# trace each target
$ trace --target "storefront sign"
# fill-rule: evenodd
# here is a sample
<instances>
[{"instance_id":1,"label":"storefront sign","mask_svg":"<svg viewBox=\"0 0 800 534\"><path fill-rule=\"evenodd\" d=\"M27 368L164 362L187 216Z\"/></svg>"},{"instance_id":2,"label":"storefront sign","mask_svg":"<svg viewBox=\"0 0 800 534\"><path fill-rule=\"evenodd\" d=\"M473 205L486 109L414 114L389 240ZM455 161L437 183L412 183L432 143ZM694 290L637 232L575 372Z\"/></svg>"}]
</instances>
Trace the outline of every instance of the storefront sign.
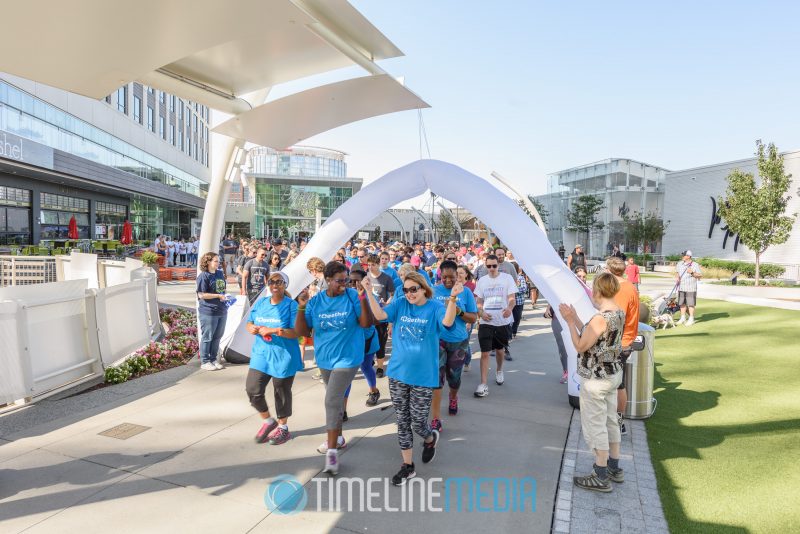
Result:
<instances>
[{"instance_id":1,"label":"storefront sign","mask_svg":"<svg viewBox=\"0 0 800 534\"><path fill-rule=\"evenodd\" d=\"M711 221L708 234L708 238L711 239L715 226L722 224L722 219L719 212L716 199L710 196L712 204ZM738 249L739 239L739 235L731 232L727 224L719 228L724 232L722 245L722 249L726 248L728 238L734 236L735 236L733 249L735 253Z\"/></svg>"},{"instance_id":2,"label":"storefront sign","mask_svg":"<svg viewBox=\"0 0 800 534\"><path fill-rule=\"evenodd\" d=\"M4 158L32 165L53 169L53 149L44 145L28 140L8 132L0 131L0 158Z\"/></svg>"}]
</instances>

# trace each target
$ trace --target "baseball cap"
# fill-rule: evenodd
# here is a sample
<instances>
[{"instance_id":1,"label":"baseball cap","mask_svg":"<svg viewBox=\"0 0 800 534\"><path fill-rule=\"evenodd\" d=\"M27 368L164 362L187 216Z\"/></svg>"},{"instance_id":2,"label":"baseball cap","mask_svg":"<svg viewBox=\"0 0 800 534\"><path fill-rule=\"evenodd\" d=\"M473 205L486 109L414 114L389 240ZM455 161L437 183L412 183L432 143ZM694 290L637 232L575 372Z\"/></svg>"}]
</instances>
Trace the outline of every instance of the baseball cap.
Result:
<instances>
[{"instance_id":1,"label":"baseball cap","mask_svg":"<svg viewBox=\"0 0 800 534\"><path fill-rule=\"evenodd\" d=\"M693 254L691 250L685 250L682 255L687 256L693 257Z\"/></svg>"},{"instance_id":2,"label":"baseball cap","mask_svg":"<svg viewBox=\"0 0 800 534\"><path fill-rule=\"evenodd\" d=\"M276 239L273 243L273 245L282 245L283 243L281 239Z\"/></svg>"},{"instance_id":3,"label":"baseball cap","mask_svg":"<svg viewBox=\"0 0 800 534\"><path fill-rule=\"evenodd\" d=\"M411 258L410 263L414 266L418 268L421 262L419 257L415 255L414 254Z\"/></svg>"},{"instance_id":4,"label":"baseball cap","mask_svg":"<svg viewBox=\"0 0 800 534\"><path fill-rule=\"evenodd\" d=\"M577 244L576 243L575 248L583 248L581 244Z\"/></svg>"}]
</instances>

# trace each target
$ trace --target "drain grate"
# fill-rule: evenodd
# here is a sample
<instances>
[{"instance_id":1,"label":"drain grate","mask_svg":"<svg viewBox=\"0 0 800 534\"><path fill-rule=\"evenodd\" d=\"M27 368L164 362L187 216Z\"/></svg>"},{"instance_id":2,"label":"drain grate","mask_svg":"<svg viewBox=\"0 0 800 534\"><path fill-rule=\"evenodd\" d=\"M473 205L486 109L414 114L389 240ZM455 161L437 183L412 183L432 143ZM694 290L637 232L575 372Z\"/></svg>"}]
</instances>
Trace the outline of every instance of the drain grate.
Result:
<instances>
[{"instance_id":1,"label":"drain grate","mask_svg":"<svg viewBox=\"0 0 800 534\"><path fill-rule=\"evenodd\" d=\"M126 440L151 428L146 426L139 425L128 423L123 423L99 433L100 435L122 440Z\"/></svg>"}]
</instances>

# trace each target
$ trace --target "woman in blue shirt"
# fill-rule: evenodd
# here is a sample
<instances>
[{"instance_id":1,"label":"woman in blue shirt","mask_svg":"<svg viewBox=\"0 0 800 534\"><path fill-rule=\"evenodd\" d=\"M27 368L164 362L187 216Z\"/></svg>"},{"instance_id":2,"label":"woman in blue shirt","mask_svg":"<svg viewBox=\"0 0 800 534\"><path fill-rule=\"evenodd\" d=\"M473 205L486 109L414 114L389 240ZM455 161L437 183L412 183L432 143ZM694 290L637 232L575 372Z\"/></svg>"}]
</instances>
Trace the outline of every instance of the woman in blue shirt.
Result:
<instances>
[{"instance_id":1,"label":"woman in blue shirt","mask_svg":"<svg viewBox=\"0 0 800 534\"><path fill-rule=\"evenodd\" d=\"M301 355L294 327L298 305L285 292L289 282L288 276L282 272L274 272L269 275L267 284L271 293L269 297L258 300L250 311L246 328L249 333L255 336L250 359L250 367L246 381L246 390L252 406L260 413L263 423L255 438L257 443L268 441L273 445L280 445L289 440L288 419L292 413L292 386L295 375L302 367ZM273 381L275 405L277 420L271 416L264 394L269 381Z\"/></svg>"},{"instance_id":2,"label":"woman in blue shirt","mask_svg":"<svg viewBox=\"0 0 800 534\"><path fill-rule=\"evenodd\" d=\"M295 329L298 335L309 337L313 329L316 362L326 385L325 401L327 441L318 451L326 454L325 472L337 475L339 466L337 449L344 446L344 439L340 438L344 405L344 393L364 359L364 346L363 329L373 325L373 316L369 309L363 289L357 290L347 287L349 280L346 267L336 260L325 265L324 275L328 288L309 299L307 289L299 295Z\"/></svg>"},{"instance_id":3,"label":"woman in blue shirt","mask_svg":"<svg viewBox=\"0 0 800 534\"><path fill-rule=\"evenodd\" d=\"M383 309L375 299L368 276L362 282L371 310L377 320L393 323L393 352L387 370L391 398L396 412L398 429L398 436L403 462L400 470L392 479L393 484L401 486L416 475L413 460L413 429L424 441L422 457L423 463L428 463L434 458L439 436L438 431L429 427L428 420L433 392L439 383L439 338L443 331L452 327L456 316L456 299L464 288L459 284L454 285L446 307L432 298L433 292L423 276L416 271L406 275L403 284L404 298L394 300Z\"/></svg>"},{"instance_id":4,"label":"woman in blue shirt","mask_svg":"<svg viewBox=\"0 0 800 534\"><path fill-rule=\"evenodd\" d=\"M227 318L226 289L226 282L224 273L220 268L220 256L213 252L207 252L200 260L200 272L196 279L196 292L198 300L198 314L201 332L200 337L200 351L201 369L211 371L225 368L217 359L220 341L223 335Z\"/></svg>"}]
</instances>

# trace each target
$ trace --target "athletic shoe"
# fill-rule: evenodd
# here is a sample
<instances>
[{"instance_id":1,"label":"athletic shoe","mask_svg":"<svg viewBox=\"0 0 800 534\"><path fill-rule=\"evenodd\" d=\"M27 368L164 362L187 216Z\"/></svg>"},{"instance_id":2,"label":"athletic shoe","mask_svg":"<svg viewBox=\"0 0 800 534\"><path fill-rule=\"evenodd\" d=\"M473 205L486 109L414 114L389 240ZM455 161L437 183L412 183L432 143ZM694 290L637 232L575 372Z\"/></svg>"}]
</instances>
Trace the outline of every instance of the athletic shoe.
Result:
<instances>
[{"instance_id":1,"label":"athletic shoe","mask_svg":"<svg viewBox=\"0 0 800 534\"><path fill-rule=\"evenodd\" d=\"M213 362L215 369L220 370L225 368L226 367L219 362L220 361L217 361Z\"/></svg>"},{"instance_id":2,"label":"athletic shoe","mask_svg":"<svg viewBox=\"0 0 800 534\"><path fill-rule=\"evenodd\" d=\"M690 316L690 318L686 321L685 326L690 326L694 324L695 322L694 317Z\"/></svg>"},{"instance_id":3,"label":"athletic shoe","mask_svg":"<svg viewBox=\"0 0 800 534\"><path fill-rule=\"evenodd\" d=\"M271 432L269 441L270 445L279 445L284 443L288 441L291 437L289 430L279 427L272 433Z\"/></svg>"},{"instance_id":4,"label":"athletic shoe","mask_svg":"<svg viewBox=\"0 0 800 534\"><path fill-rule=\"evenodd\" d=\"M608 468L609 479L614 482L619 483L624 483L624 472L622 468L614 469L609 466Z\"/></svg>"},{"instance_id":5,"label":"athletic shoe","mask_svg":"<svg viewBox=\"0 0 800 534\"><path fill-rule=\"evenodd\" d=\"M470 370L470 365L469 363L465 363L463 367L462 372L469 372Z\"/></svg>"},{"instance_id":6,"label":"athletic shoe","mask_svg":"<svg viewBox=\"0 0 800 534\"><path fill-rule=\"evenodd\" d=\"M343 412L342 420L343 422L347 422L349 420L348 415L346 411Z\"/></svg>"},{"instance_id":7,"label":"athletic shoe","mask_svg":"<svg viewBox=\"0 0 800 534\"><path fill-rule=\"evenodd\" d=\"M513 359L511 355L510 356L510 351L509 347L506 347L505 351L505 355L504 357L506 361L513 361Z\"/></svg>"},{"instance_id":8,"label":"athletic shoe","mask_svg":"<svg viewBox=\"0 0 800 534\"><path fill-rule=\"evenodd\" d=\"M474 394L475 397L484 397L488 396L489 392L488 386L485 384L479 384Z\"/></svg>"},{"instance_id":9,"label":"athletic shoe","mask_svg":"<svg viewBox=\"0 0 800 534\"><path fill-rule=\"evenodd\" d=\"M456 415L458 412L458 398L456 397L450 399L448 411L450 416L451 415Z\"/></svg>"},{"instance_id":10,"label":"athletic shoe","mask_svg":"<svg viewBox=\"0 0 800 534\"><path fill-rule=\"evenodd\" d=\"M681 316L680 320L674 324L678 325L682 325L685 324L686 320L685 316Z\"/></svg>"},{"instance_id":11,"label":"athletic shoe","mask_svg":"<svg viewBox=\"0 0 800 534\"><path fill-rule=\"evenodd\" d=\"M272 423L264 423L261 428L256 435L255 438L256 443L264 443L270 438L270 434L276 429L278 425L277 421L273 421Z\"/></svg>"},{"instance_id":12,"label":"athletic shoe","mask_svg":"<svg viewBox=\"0 0 800 534\"><path fill-rule=\"evenodd\" d=\"M423 463L427 463L431 462L434 458L436 453L436 449L439 439L439 432L435 429L433 429L432 432L433 439L430 443L426 442L423 444L422 461Z\"/></svg>"},{"instance_id":13,"label":"athletic shoe","mask_svg":"<svg viewBox=\"0 0 800 534\"><path fill-rule=\"evenodd\" d=\"M442 430L442 424L440 419L434 418L431 422L431 429L441 432Z\"/></svg>"},{"instance_id":14,"label":"athletic shoe","mask_svg":"<svg viewBox=\"0 0 800 534\"><path fill-rule=\"evenodd\" d=\"M216 366L212 363L208 362L201 365L201 369L203 370L210 371L215 371L217 370Z\"/></svg>"},{"instance_id":15,"label":"athletic shoe","mask_svg":"<svg viewBox=\"0 0 800 534\"><path fill-rule=\"evenodd\" d=\"M593 469L589 475L581 477L573 477L574 485L581 488L593 491L604 492L611 492L612 488L609 479L600 479Z\"/></svg>"},{"instance_id":16,"label":"athletic shoe","mask_svg":"<svg viewBox=\"0 0 800 534\"><path fill-rule=\"evenodd\" d=\"M376 392L371 392L368 394L368 398L366 402L366 406L376 406L380 397L380 392L378 391L374 391Z\"/></svg>"},{"instance_id":17,"label":"athletic shoe","mask_svg":"<svg viewBox=\"0 0 800 534\"><path fill-rule=\"evenodd\" d=\"M496 376L495 380L498 386L499 385L503 385L504 383L504 372L502 371L496 371Z\"/></svg>"},{"instance_id":18,"label":"athletic shoe","mask_svg":"<svg viewBox=\"0 0 800 534\"><path fill-rule=\"evenodd\" d=\"M385 375L384 369L383 368L379 368L377 369L376 370L376 378L383 378Z\"/></svg>"},{"instance_id":19,"label":"athletic shoe","mask_svg":"<svg viewBox=\"0 0 800 534\"><path fill-rule=\"evenodd\" d=\"M322 379L322 375L318 368L318 370L313 374L312 375L312 379L316 380L320 380Z\"/></svg>"},{"instance_id":20,"label":"athletic shoe","mask_svg":"<svg viewBox=\"0 0 800 534\"><path fill-rule=\"evenodd\" d=\"M335 450L330 450L326 452L325 466L322 472L326 473L330 473L332 475L338 474L339 465L338 458L338 452Z\"/></svg>"},{"instance_id":21,"label":"athletic shoe","mask_svg":"<svg viewBox=\"0 0 800 534\"><path fill-rule=\"evenodd\" d=\"M401 486L405 484L408 480L416 476L414 464L407 464L403 463L398 473L392 477L392 481L393 485L397 486Z\"/></svg>"},{"instance_id":22,"label":"athletic shoe","mask_svg":"<svg viewBox=\"0 0 800 534\"><path fill-rule=\"evenodd\" d=\"M627 429L624 423L624 420L622 414L618 412L617 417L618 415L617 419L620 430L621 435L626 435L627 433Z\"/></svg>"},{"instance_id":23,"label":"athletic shoe","mask_svg":"<svg viewBox=\"0 0 800 534\"><path fill-rule=\"evenodd\" d=\"M560 383L563 384L567 383L568 379L568 372L566 371L564 371L560 380Z\"/></svg>"},{"instance_id":24,"label":"athletic shoe","mask_svg":"<svg viewBox=\"0 0 800 534\"><path fill-rule=\"evenodd\" d=\"M339 436L337 440L337 449L341 450L346 448L347 446L346 442L343 436ZM315 450L321 454L326 454L328 450L327 441L325 441Z\"/></svg>"}]
</instances>

